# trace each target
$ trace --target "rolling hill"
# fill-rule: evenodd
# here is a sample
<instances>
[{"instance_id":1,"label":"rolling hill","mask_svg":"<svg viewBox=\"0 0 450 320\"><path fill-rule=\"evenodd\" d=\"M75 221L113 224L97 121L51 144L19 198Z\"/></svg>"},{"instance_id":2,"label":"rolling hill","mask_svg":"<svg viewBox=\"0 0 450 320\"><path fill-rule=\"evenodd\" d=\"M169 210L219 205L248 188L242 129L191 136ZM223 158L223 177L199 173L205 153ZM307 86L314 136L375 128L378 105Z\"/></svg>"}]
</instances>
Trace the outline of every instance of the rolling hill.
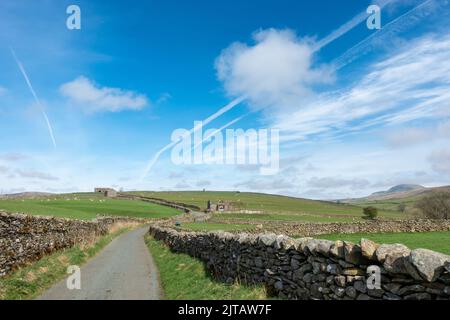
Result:
<instances>
[{"instance_id":1,"label":"rolling hill","mask_svg":"<svg viewBox=\"0 0 450 320\"><path fill-rule=\"evenodd\" d=\"M339 222L348 222L357 221L362 219L361 203L338 203L330 201L321 201L269 194L230 191L190 191L168 192L137 191L124 194L163 200L187 205L199 211L206 210L208 200L215 202L220 200L232 203L234 210L229 213L218 213L214 215L221 219L236 220L244 222L246 220L269 221ZM149 217L157 217L175 215L180 212L166 207L137 200L107 199L100 195L91 193L53 194L26 193L9 197L0 198L0 210L29 213L40 215L52 215L83 219L92 219L98 214L104 214ZM379 217L396 219L406 217L391 208L380 208Z\"/></svg>"},{"instance_id":2,"label":"rolling hill","mask_svg":"<svg viewBox=\"0 0 450 320\"><path fill-rule=\"evenodd\" d=\"M407 208L413 208L419 200L434 193L445 192L450 193L450 186L434 187L429 188L418 185L398 185L386 191L377 192L367 197L351 199L340 200L341 202L358 206L374 206L382 210L398 211L401 204L406 205Z\"/></svg>"},{"instance_id":3,"label":"rolling hill","mask_svg":"<svg viewBox=\"0 0 450 320\"><path fill-rule=\"evenodd\" d=\"M52 193L38 192L24 192L20 193L8 194L0 195L0 199L34 199L44 197L48 197L53 195Z\"/></svg>"},{"instance_id":4,"label":"rolling hill","mask_svg":"<svg viewBox=\"0 0 450 320\"><path fill-rule=\"evenodd\" d=\"M355 219L360 219L362 215L362 208L351 204L337 203L326 201L320 201L291 197L268 194L242 192L206 191L155 192L147 191L130 192L129 194L166 200L196 206L205 211L208 200L215 202L220 200L231 202L236 210L242 210L241 212L235 213L226 213L218 214L221 218L240 219L276 220L287 221L312 221L319 222L342 221L352 221ZM382 211L379 216L396 218L400 215L387 211ZM253 213L244 213L245 210L255 211Z\"/></svg>"},{"instance_id":5,"label":"rolling hill","mask_svg":"<svg viewBox=\"0 0 450 320\"><path fill-rule=\"evenodd\" d=\"M159 218L179 215L180 211L165 206L139 201L112 199L108 199L92 193L86 193L84 194L73 194L55 195L47 196L41 195L37 198L33 196L25 198L0 198L0 211L16 213L22 213L34 215L49 216L86 220L95 219L97 215L120 216L143 218Z\"/></svg>"},{"instance_id":6,"label":"rolling hill","mask_svg":"<svg viewBox=\"0 0 450 320\"><path fill-rule=\"evenodd\" d=\"M374 193L367 198L371 199L376 200L384 198L397 197L410 193L415 193L420 192L426 190L426 188L420 185L406 184L401 184L403 185L398 185L393 187L386 191L382 191Z\"/></svg>"}]
</instances>

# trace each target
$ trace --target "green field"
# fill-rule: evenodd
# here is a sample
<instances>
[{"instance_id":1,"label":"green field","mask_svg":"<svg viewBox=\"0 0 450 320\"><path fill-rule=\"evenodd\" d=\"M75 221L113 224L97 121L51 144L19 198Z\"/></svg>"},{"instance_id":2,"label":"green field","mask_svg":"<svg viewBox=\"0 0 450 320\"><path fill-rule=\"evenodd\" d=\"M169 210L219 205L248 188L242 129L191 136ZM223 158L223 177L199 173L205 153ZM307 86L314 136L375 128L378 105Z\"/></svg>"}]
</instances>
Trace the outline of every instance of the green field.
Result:
<instances>
[{"instance_id":1,"label":"green field","mask_svg":"<svg viewBox=\"0 0 450 320\"><path fill-rule=\"evenodd\" d=\"M221 200L231 202L236 210L251 210L259 213L223 213L214 215L212 223L220 223L225 219L226 220L280 221L331 222L352 222L362 220L362 210L359 206L322 201L318 201L275 195L252 193L228 192L148 192L132 192L128 194L162 199L197 206L204 210L209 199L214 202ZM110 215L153 218L157 218L177 215L181 212L168 207L141 201L108 199L98 194L90 193L79 193L77 194L69 194L55 195L34 199L28 199L0 200L0 210L38 215L46 215L70 218L85 219L92 219L99 215ZM405 218L405 215L395 211L382 210L379 215L384 218L390 218L394 219Z\"/></svg>"},{"instance_id":2,"label":"green field","mask_svg":"<svg viewBox=\"0 0 450 320\"><path fill-rule=\"evenodd\" d=\"M185 254L178 254L173 252L161 242L155 240L147 235L146 242L148 247L154 258L159 271L161 284L165 294L165 298L171 300L263 300L268 298L265 290L263 286L251 287L244 286L237 283L230 285L217 282L211 279L205 269L204 264L200 261Z\"/></svg>"},{"instance_id":3,"label":"green field","mask_svg":"<svg viewBox=\"0 0 450 320\"><path fill-rule=\"evenodd\" d=\"M353 222L360 221L362 215L357 215L353 216L341 215L343 216L337 214L333 215L311 214L265 214L267 213L258 214L230 213L218 213L213 215L212 221L216 221L219 222L225 220L247 220L258 221L262 222L267 221L297 222L301 221L306 222Z\"/></svg>"},{"instance_id":4,"label":"green field","mask_svg":"<svg viewBox=\"0 0 450 320\"><path fill-rule=\"evenodd\" d=\"M194 231L216 231L220 230L222 231L241 230L243 231L256 228L256 226L247 224L248 225L242 224L230 224L216 223L200 222L197 222L193 223L188 223L182 224L181 228Z\"/></svg>"},{"instance_id":5,"label":"green field","mask_svg":"<svg viewBox=\"0 0 450 320\"><path fill-rule=\"evenodd\" d=\"M412 196L398 199L380 200L366 200L362 201L354 202L354 205L362 207L371 206L377 207L379 210L392 211L399 211L399 205L404 204L408 210L409 209L414 208L417 202L424 197L422 196Z\"/></svg>"},{"instance_id":6,"label":"green field","mask_svg":"<svg viewBox=\"0 0 450 320\"><path fill-rule=\"evenodd\" d=\"M321 239L336 240L343 240L358 243L360 242L361 238L366 238L381 244L389 244L400 243L405 245L412 249L423 248L432 250L450 255L450 232L445 232L412 233L385 233L363 234L341 234L323 235L316 237Z\"/></svg>"},{"instance_id":7,"label":"green field","mask_svg":"<svg viewBox=\"0 0 450 320\"><path fill-rule=\"evenodd\" d=\"M122 200L102 198L94 195L85 194L83 195L74 195L58 196L40 199L8 200L0 200L0 211L15 212L36 215L52 216L86 220L94 219L97 215L120 216L143 218L159 218L179 215L180 211L167 207L142 201Z\"/></svg>"},{"instance_id":8,"label":"green field","mask_svg":"<svg viewBox=\"0 0 450 320\"><path fill-rule=\"evenodd\" d=\"M181 203L197 206L205 210L208 200L215 202L221 200L226 201L230 201L236 209L258 211L262 213L256 214L247 214L243 213L223 214L218 215L222 219L240 219L263 220L294 221L326 222L337 221L341 221L345 222L349 221L360 220L362 216L362 209L357 206L323 201L319 201L267 194L235 192L191 191L185 192L131 192L131 194L148 197L158 198ZM384 210L380 212L380 217L389 218L404 218L404 215L394 211Z\"/></svg>"}]
</instances>

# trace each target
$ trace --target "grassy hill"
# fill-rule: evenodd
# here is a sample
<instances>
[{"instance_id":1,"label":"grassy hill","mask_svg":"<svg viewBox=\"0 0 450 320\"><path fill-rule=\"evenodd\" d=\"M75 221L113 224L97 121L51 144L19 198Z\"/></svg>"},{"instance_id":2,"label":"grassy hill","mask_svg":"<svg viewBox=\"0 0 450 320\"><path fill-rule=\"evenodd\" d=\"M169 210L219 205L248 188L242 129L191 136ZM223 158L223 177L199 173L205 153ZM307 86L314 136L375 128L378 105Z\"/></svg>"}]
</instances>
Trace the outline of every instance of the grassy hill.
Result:
<instances>
[{"instance_id":1,"label":"grassy hill","mask_svg":"<svg viewBox=\"0 0 450 320\"><path fill-rule=\"evenodd\" d=\"M140 192L130 192L130 194L167 200L192 205L199 207L203 210L206 209L208 200L215 202L220 200L233 202L234 207L240 210L260 211L256 214L236 213L226 213L216 214L222 218L237 219L272 220L291 221L312 221L316 222L337 221L351 221L362 218L362 209L358 206L347 204L340 204L332 202L319 201L275 195L257 193L200 191L172 192L158 192L142 191ZM390 218L399 218L403 216L398 213L385 210L379 213L381 217Z\"/></svg>"},{"instance_id":2,"label":"grassy hill","mask_svg":"<svg viewBox=\"0 0 450 320\"><path fill-rule=\"evenodd\" d=\"M180 211L167 207L140 201L124 200L108 199L96 194L72 194L68 195L53 195L49 197L42 197L38 199L6 199L0 200L0 211L15 212L37 215L51 216L87 220L93 219L98 215L121 216L144 218L157 218L178 215Z\"/></svg>"},{"instance_id":3,"label":"grassy hill","mask_svg":"<svg viewBox=\"0 0 450 320\"><path fill-rule=\"evenodd\" d=\"M161 199L196 206L205 211L208 200L215 202L221 200L231 202L237 210L249 210L258 213L215 213L216 218L233 220L284 221L331 222L350 222L362 219L362 209L358 205L311 200L291 197L258 193L198 191L174 192L159 192L144 191L140 192L131 192L127 194ZM19 212L37 215L49 215L61 217L84 219L94 219L98 214L109 215L156 218L177 215L181 212L174 209L156 204L140 201L117 199L108 199L96 193L74 193L76 194L40 195L33 194L29 197L7 198L0 199L0 210L12 212ZM395 211L395 205L384 207L380 212L380 217L387 218L405 218L403 214Z\"/></svg>"},{"instance_id":4,"label":"grassy hill","mask_svg":"<svg viewBox=\"0 0 450 320\"><path fill-rule=\"evenodd\" d=\"M388 194L375 194L371 196L365 198L355 199L350 199L345 201L346 203L361 207L368 206L374 206L380 209L380 210L397 211L399 210L399 205L404 204L408 209L414 208L415 204L420 200L435 193L444 192L450 193L450 186L445 186L443 187L429 188L417 189L409 191L403 192L396 192Z\"/></svg>"}]
</instances>

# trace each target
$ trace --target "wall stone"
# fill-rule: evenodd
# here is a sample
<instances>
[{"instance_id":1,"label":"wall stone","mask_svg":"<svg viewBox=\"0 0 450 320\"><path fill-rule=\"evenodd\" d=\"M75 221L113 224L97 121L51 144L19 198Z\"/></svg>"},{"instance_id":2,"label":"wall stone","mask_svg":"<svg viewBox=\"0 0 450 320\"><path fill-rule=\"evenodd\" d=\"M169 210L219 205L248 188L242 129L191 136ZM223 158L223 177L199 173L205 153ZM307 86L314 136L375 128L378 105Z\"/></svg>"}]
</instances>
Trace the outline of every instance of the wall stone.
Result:
<instances>
[{"instance_id":1,"label":"wall stone","mask_svg":"<svg viewBox=\"0 0 450 320\"><path fill-rule=\"evenodd\" d=\"M249 284L264 284L269 293L287 299L360 300L450 300L450 256L423 249L412 250L402 245L380 245L368 240L362 240L360 244L338 241L321 240L309 238L293 239L286 236L273 234L234 234L223 232L200 233L179 231L171 228L153 225L148 232L157 240L162 241L175 252L187 254L204 262L207 269L216 280L228 283L239 281ZM367 272L375 265L381 270L381 287L373 289L367 286Z\"/></svg>"},{"instance_id":2,"label":"wall stone","mask_svg":"<svg viewBox=\"0 0 450 320\"><path fill-rule=\"evenodd\" d=\"M201 211L200 207L194 205L171 201L164 199L142 196L134 195L123 193L119 193L118 197L124 199L141 201L148 202L164 206L169 207L185 212L185 213L190 212L193 210L196 211Z\"/></svg>"},{"instance_id":3,"label":"wall stone","mask_svg":"<svg viewBox=\"0 0 450 320\"><path fill-rule=\"evenodd\" d=\"M19 267L31 262L38 260L44 256L60 249L69 248L77 244L86 244L91 243L96 240L99 236L105 235L115 226L119 223L140 223L144 220L115 217L104 217L91 221L87 221L64 219L52 217L40 217L0 212L0 277L9 273Z\"/></svg>"},{"instance_id":4,"label":"wall stone","mask_svg":"<svg viewBox=\"0 0 450 320\"><path fill-rule=\"evenodd\" d=\"M282 222L278 221L262 222L253 220L227 219L215 218L209 221L216 223L235 224L248 224L252 227L246 232L255 233L261 233L255 226L260 225L264 230L279 234L280 233L292 236L300 236L307 237L328 234L342 234L365 233L374 233L413 232L423 232L446 231L450 231L450 220L413 219L411 220L382 220L354 222L319 223L297 222Z\"/></svg>"}]
</instances>

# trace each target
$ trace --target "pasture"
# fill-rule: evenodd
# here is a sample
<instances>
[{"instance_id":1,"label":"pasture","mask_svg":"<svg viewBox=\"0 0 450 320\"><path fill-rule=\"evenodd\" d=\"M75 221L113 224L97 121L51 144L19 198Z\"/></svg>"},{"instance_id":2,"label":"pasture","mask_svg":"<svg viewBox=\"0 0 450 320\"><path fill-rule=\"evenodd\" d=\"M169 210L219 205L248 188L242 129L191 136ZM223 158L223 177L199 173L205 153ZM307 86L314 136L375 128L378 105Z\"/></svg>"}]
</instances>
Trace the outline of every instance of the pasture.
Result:
<instances>
[{"instance_id":1,"label":"pasture","mask_svg":"<svg viewBox=\"0 0 450 320\"><path fill-rule=\"evenodd\" d=\"M358 206L331 202L305 199L283 196L257 193L235 192L198 191L176 192L159 192L143 191L139 192L130 192L130 194L161 199L181 203L198 206L205 211L209 199L214 202L223 201L228 201L232 203L235 210L248 210L260 212L250 214L237 212L229 213L218 213L214 215L221 219L234 219L268 221L296 221L319 222L345 222L360 221L362 218L362 208ZM393 219L405 218L405 215L395 211L385 210L380 210L379 216L384 218Z\"/></svg>"},{"instance_id":2,"label":"pasture","mask_svg":"<svg viewBox=\"0 0 450 320\"><path fill-rule=\"evenodd\" d=\"M88 194L80 195L81 194L73 195L64 195L54 196L36 199L14 199L0 200L0 211L4 211L16 213L22 213L34 215L49 216L86 220L95 219L97 215L120 216L142 218L161 218L179 215L180 211L167 207L155 204L139 201L111 199Z\"/></svg>"}]
</instances>

